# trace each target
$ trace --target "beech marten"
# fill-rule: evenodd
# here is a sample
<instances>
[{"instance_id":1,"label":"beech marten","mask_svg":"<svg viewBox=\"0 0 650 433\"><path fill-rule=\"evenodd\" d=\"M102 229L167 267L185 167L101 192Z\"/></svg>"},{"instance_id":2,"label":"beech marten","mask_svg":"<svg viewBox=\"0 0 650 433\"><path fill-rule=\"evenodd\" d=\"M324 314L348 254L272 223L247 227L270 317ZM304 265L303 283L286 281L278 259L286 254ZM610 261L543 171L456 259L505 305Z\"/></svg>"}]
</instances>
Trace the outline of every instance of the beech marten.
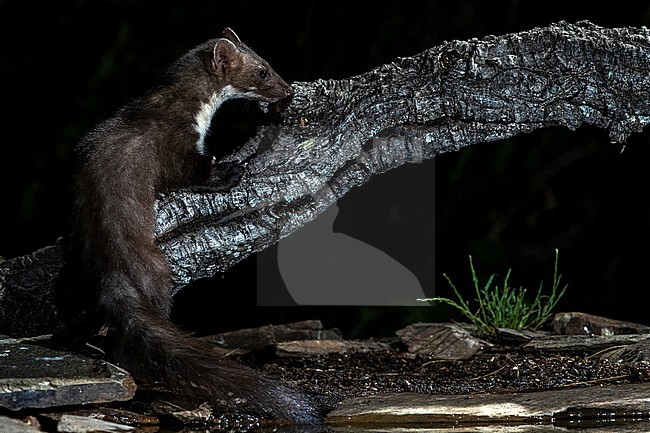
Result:
<instances>
[{"instance_id":1,"label":"beech marten","mask_svg":"<svg viewBox=\"0 0 650 433\"><path fill-rule=\"evenodd\" d=\"M73 183L72 248L73 260L84 279L83 290L92 290L92 314L96 312L108 323L113 342L112 355L114 360L131 372L138 383L165 387L180 399L194 403L208 402L216 412L222 411L249 414L262 418L299 423L316 423L321 417L306 395L252 369L211 354L210 348L184 334L170 322L172 282L166 258L154 242L154 202L158 193L165 190L203 184L208 180L213 158L205 153L204 140L213 115L224 101L235 98L272 102L292 96L292 89L267 63L242 42L232 30L227 28L219 38L205 42L181 57L167 72L162 84L125 106L83 138L78 148L79 163Z\"/></svg>"}]
</instances>

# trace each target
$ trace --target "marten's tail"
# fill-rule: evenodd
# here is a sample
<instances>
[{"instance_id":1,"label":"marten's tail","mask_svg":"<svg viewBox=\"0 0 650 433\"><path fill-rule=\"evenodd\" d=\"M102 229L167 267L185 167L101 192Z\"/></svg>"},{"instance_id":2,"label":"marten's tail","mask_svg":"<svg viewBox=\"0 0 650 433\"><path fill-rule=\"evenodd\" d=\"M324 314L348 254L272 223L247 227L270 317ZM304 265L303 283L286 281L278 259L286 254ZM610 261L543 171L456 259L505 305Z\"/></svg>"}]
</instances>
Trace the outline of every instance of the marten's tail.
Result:
<instances>
[{"instance_id":1,"label":"marten's tail","mask_svg":"<svg viewBox=\"0 0 650 433\"><path fill-rule=\"evenodd\" d=\"M115 359L141 383L160 384L181 400L199 404L206 400L215 410L233 414L248 414L261 418L296 424L316 424L322 418L307 396L282 384L277 380L235 362L211 354L209 347L185 335L159 312L145 305L126 275L118 272L105 276L99 302L108 314L115 337Z\"/></svg>"}]
</instances>

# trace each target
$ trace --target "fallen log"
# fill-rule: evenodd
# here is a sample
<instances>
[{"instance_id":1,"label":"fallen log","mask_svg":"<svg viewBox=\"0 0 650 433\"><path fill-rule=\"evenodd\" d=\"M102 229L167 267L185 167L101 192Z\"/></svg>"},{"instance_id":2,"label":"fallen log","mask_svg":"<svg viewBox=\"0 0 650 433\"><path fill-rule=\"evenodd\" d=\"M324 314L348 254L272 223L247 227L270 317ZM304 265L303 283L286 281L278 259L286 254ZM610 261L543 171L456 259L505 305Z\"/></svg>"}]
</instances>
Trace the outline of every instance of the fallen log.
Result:
<instances>
[{"instance_id":1,"label":"fallen log","mask_svg":"<svg viewBox=\"0 0 650 433\"><path fill-rule=\"evenodd\" d=\"M294 83L295 96L289 105L276 115L274 124L265 128L224 161L238 163L244 171L241 183L224 194L189 189L162 194L156 206L158 214L156 236L171 265L176 291L195 280L226 270L240 260L273 244L316 217L349 190L368 181L373 175L479 143L499 140L545 127L562 126L574 130L584 123L607 129L612 142L623 143L631 133L641 131L650 120L650 31L646 28L602 28L585 21L575 24L561 23L512 34L444 43L411 57L403 57L360 75L345 79ZM58 243L28 255L0 263L0 332L13 336L33 335L51 331L60 325L53 299L56 280L63 265L62 244Z\"/></svg>"}]
</instances>

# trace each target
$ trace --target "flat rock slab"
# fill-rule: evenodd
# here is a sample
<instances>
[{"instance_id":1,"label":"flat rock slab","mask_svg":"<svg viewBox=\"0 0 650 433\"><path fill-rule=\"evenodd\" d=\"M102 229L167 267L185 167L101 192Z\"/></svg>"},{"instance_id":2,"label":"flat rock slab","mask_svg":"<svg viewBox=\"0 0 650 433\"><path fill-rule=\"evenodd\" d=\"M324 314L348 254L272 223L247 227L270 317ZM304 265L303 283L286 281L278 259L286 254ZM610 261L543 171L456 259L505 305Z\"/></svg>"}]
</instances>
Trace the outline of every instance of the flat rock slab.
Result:
<instances>
[{"instance_id":1,"label":"flat rock slab","mask_svg":"<svg viewBox=\"0 0 650 433\"><path fill-rule=\"evenodd\" d=\"M97 432L114 433L136 432L138 430L136 427L90 417L66 414L62 416L57 426L57 431L61 433L93 433Z\"/></svg>"},{"instance_id":2,"label":"flat rock slab","mask_svg":"<svg viewBox=\"0 0 650 433\"><path fill-rule=\"evenodd\" d=\"M646 334L650 333L650 326L629 322L616 320L605 317L588 314L580 312L566 312L555 314L550 326L556 334L571 335L595 335L606 336L628 334Z\"/></svg>"},{"instance_id":3,"label":"flat rock slab","mask_svg":"<svg viewBox=\"0 0 650 433\"><path fill-rule=\"evenodd\" d=\"M158 418L151 416L122 409L107 407L93 407L89 409L81 409L66 413L57 412L43 413L39 415L43 418L46 418L60 425L69 425L73 426L88 425L93 425L94 421L86 421L89 419L120 425L123 431L128 427L134 429L139 428L138 433L142 433L143 429L148 429L154 431L158 431L160 422ZM76 430L82 430L80 427ZM99 429L93 430L98 431Z\"/></svg>"},{"instance_id":4,"label":"flat rock slab","mask_svg":"<svg viewBox=\"0 0 650 433\"><path fill-rule=\"evenodd\" d=\"M616 346L624 346L638 344L647 344L650 340L650 336L646 334L640 334L638 335L622 335L600 336L576 335L550 335L532 339L528 342L521 346L524 351L531 352L579 352L603 350Z\"/></svg>"},{"instance_id":5,"label":"flat rock slab","mask_svg":"<svg viewBox=\"0 0 650 433\"><path fill-rule=\"evenodd\" d=\"M553 420L566 419L582 414L587 414L591 417L600 414L622 418L633 416L647 420L650 413L650 382L640 384L630 384L524 393L516 393L461 395L435 395L403 393L354 398L346 400L328 416L327 421L329 425L344 426L434 425L467 425L488 424L492 425L505 424L550 424Z\"/></svg>"},{"instance_id":6,"label":"flat rock slab","mask_svg":"<svg viewBox=\"0 0 650 433\"><path fill-rule=\"evenodd\" d=\"M284 342L295 341L328 340L342 340L341 335L334 330L325 329L319 320L308 320L299 322L291 323L280 325L270 325L259 327L239 330L203 337L200 339L214 344L219 347L236 348L246 350L258 350Z\"/></svg>"},{"instance_id":7,"label":"flat rock slab","mask_svg":"<svg viewBox=\"0 0 650 433\"><path fill-rule=\"evenodd\" d=\"M19 410L27 408L36 408L130 400L136 391L136 386L131 376L124 370L104 361L66 352L59 351L26 343L25 341L10 339L0 340L0 407L12 410Z\"/></svg>"},{"instance_id":8,"label":"flat rock slab","mask_svg":"<svg viewBox=\"0 0 650 433\"><path fill-rule=\"evenodd\" d=\"M389 350L389 345L378 341L362 341L340 340L305 340L303 341L294 341L279 343L276 348L276 355L280 357L305 357L332 354L341 354L351 352L365 352L383 350Z\"/></svg>"},{"instance_id":9,"label":"flat rock slab","mask_svg":"<svg viewBox=\"0 0 650 433\"><path fill-rule=\"evenodd\" d=\"M5 433L42 433L42 430L35 426L30 425L20 420L15 419L3 416L0 416L0 432Z\"/></svg>"},{"instance_id":10,"label":"flat rock slab","mask_svg":"<svg viewBox=\"0 0 650 433\"><path fill-rule=\"evenodd\" d=\"M417 323L408 326L396 332L397 335L407 347L409 352L432 357L433 359L444 360L461 360L468 359L475 355L486 343L474 337L467 331L456 324L448 323Z\"/></svg>"}]
</instances>

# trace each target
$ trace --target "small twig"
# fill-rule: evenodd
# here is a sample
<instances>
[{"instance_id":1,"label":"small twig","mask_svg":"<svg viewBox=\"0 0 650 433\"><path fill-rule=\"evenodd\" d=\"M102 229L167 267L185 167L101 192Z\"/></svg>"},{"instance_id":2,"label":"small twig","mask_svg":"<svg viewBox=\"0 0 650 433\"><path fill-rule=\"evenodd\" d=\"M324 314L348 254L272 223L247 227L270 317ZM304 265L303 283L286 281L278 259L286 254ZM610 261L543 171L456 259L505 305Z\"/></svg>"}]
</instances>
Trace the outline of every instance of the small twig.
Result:
<instances>
[{"instance_id":1,"label":"small twig","mask_svg":"<svg viewBox=\"0 0 650 433\"><path fill-rule=\"evenodd\" d=\"M488 377L494 375L507 367L507 365L504 365L498 369L483 376L475 377L476 378L471 378L468 380L473 381L483 379Z\"/></svg>"},{"instance_id":2,"label":"small twig","mask_svg":"<svg viewBox=\"0 0 650 433\"><path fill-rule=\"evenodd\" d=\"M596 356L600 355L604 353L626 347L626 345L616 345L618 346L613 346L605 348L590 355L584 358L587 360L589 360Z\"/></svg>"},{"instance_id":3,"label":"small twig","mask_svg":"<svg viewBox=\"0 0 650 433\"><path fill-rule=\"evenodd\" d=\"M577 382L561 385L563 387L568 387L580 385L584 385L601 382L605 381L629 378L633 376L629 374L626 375L623 375L607 377L603 378L595 379L587 381Z\"/></svg>"},{"instance_id":4,"label":"small twig","mask_svg":"<svg viewBox=\"0 0 650 433\"><path fill-rule=\"evenodd\" d=\"M239 350L239 348L235 348L225 354L224 357L230 357L230 356L238 354Z\"/></svg>"},{"instance_id":5,"label":"small twig","mask_svg":"<svg viewBox=\"0 0 650 433\"><path fill-rule=\"evenodd\" d=\"M447 361L442 359L438 359L436 360L432 360L425 363L420 366L420 369L422 369L426 366L430 364L438 363Z\"/></svg>"},{"instance_id":6,"label":"small twig","mask_svg":"<svg viewBox=\"0 0 650 433\"><path fill-rule=\"evenodd\" d=\"M472 381L483 379L496 374L506 368L509 365L504 365L498 369L489 373L485 375L473 378L468 379ZM516 372L517 379L519 376L519 367L517 363L508 355L504 356L511 362L512 362L517 373Z\"/></svg>"}]
</instances>

